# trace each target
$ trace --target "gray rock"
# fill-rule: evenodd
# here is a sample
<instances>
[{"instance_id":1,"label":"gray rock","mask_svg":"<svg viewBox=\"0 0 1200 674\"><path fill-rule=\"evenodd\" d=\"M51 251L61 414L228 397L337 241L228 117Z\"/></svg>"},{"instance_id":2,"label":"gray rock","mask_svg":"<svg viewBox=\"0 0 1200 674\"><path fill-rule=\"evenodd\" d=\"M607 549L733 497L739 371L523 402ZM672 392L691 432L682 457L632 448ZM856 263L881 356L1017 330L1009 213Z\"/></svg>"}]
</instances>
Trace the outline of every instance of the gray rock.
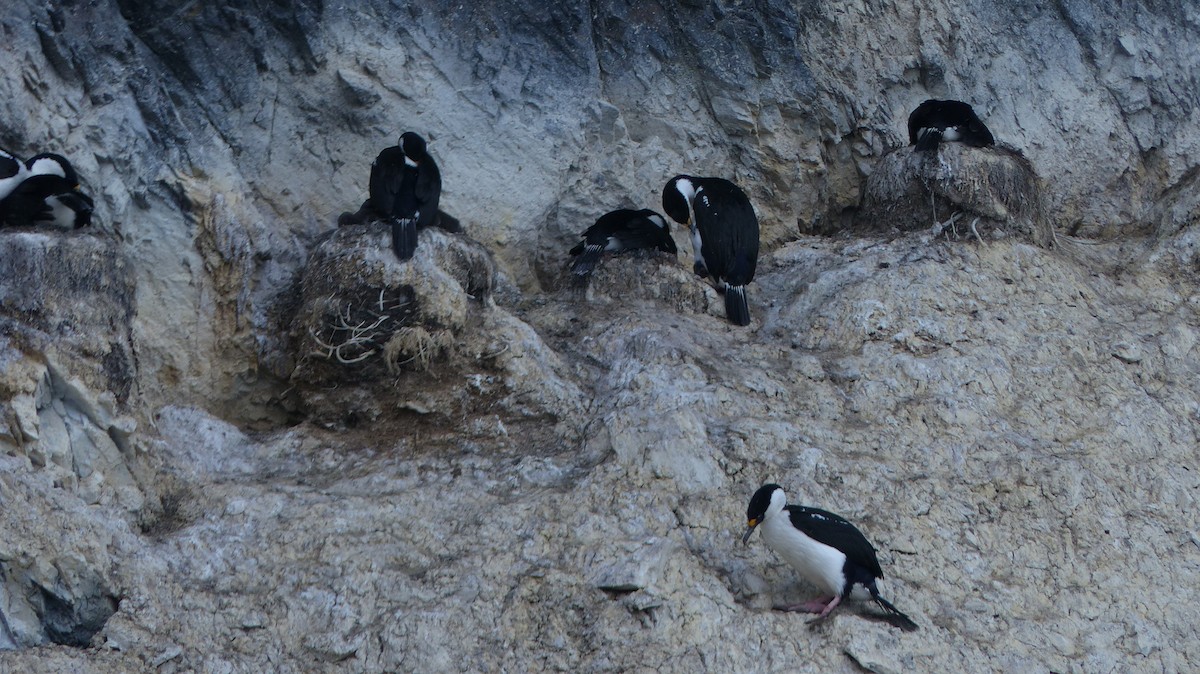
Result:
<instances>
[{"instance_id":1,"label":"gray rock","mask_svg":"<svg viewBox=\"0 0 1200 674\"><path fill-rule=\"evenodd\" d=\"M0 21L8 48L0 52L0 145L22 154L57 150L74 161L97 205L94 230L81 235L3 232L0 236L0 409L0 650L0 671L159 672L360 671L788 671L800 661L819 671L1193 671L1200 660L1190 600L1200 553L1186 515L1194 510L1199 293L1195 290L1200 36L1186 6L1101 6L1091 2L840 5L805 3L473 3L136 6L123 0L58 6L15 0ZM906 114L929 96L971 101L1000 141L1020 150L1043 180L1041 207L1058 240L1084 239L1088 256L1029 246L1020 203L947 188L944 193L1019 236L948 245L919 230L892 238L813 238L802 233L847 234L872 186L904 155ZM663 182L679 171L731 177L748 190L762 222L764 253L750 293L754 326L737 330L720 320L716 293L666 258L607 260L585 290L561 287L564 251L598 215L620 206L659 207ZM816 630L769 608L812 592L761 545L738 542L748 496L766 480L854 520L879 547L887 595L923 627L902 636L852 601ZM330 232L337 214L363 202L371 158L406 128L423 132L444 172L444 204L475 242L430 230L408 268L390 259L383 229ZM352 300L425 282L421 326L445 330L445 350L424 369L306 362L296 338L334 315L321 297ZM493 300L470 299L483 258ZM356 427L335 413L363 410Z\"/></svg>"}]
</instances>

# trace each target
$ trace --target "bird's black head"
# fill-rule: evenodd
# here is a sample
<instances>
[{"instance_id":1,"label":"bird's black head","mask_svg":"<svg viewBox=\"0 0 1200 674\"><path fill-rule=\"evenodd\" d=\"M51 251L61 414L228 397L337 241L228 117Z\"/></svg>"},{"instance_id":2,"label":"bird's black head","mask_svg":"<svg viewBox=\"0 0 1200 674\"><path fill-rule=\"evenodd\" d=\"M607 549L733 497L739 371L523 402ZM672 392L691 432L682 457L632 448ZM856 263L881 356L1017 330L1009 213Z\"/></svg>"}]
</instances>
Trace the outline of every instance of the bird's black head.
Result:
<instances>
[{"instance_id":1,"label":"bird's black head","mask_svg":"<svg viewBox=\"0 0 1200 674\"><path fill-rule=\"evenodd\" d=\"M401 149L407 157L415 161L419 162L423 160L427 157L427 146L426 142L421 136L414 132L409 131L402 134L398 143Z\"/></svg>"},{"instance_id":2,"label":"bird's black head","mask_svg":"<svg viewBox=\"0 0 1200 674\"><path fill-rule=\"evenodd\" d=\"M670 230L668 222L664 219L662 215L650 209L644 209L637 212L644 217L655 226L661 230L657 237L656 248L661 251L672 255L676 255L678 251Z\"/></svg>"},{"instance_id":3,"label":"bird's black head","mask_svg":"<svg viewBox=\"0 0 1200 674\"><path fill-rule=\"evenodd\" d=\"M688 175L678 175L669 181L664 188L662 200L665 213L672 219L681 224L690 225L690 201L695 192L693 181Z\"/></svg>"},{"instance_id":4,"label":"bird's black head","mask_svg":"<svg viewBox=\"0 0 1200 674\"><path fill-rule=\"evenodd\" d=\"M782 489L778 484L770 483L759 488L751 498L747 511L748 526L742 539L744 543L748 543L750 536L755 528L763 522L770 507L774 496L776 492L782 493Z\"/></svg>"},{"instance_id":5,"label":"bird's black head","mask_svg":"<svg viewBox=\"0 0 1200 674\"><path fill-rule=\"evenodd\" d=\"M26 168L23 162L22 162L13 155L4 150L0 150L0 179L4 179L11 178L19 174L21 170Z\"/></svg>"},{"instance_id":6,"label":"bird's black head","mask_svg":"<svg viewBox=\"0 0 1200 674\"><path fill-rule=\"evenodd\" d=\"M748 521L755 521L761 523L771 503L774 492L782 489L778 484L770 483L759 488L752 497L747 508L747 517Z\"/></svg>"}]
</instances>

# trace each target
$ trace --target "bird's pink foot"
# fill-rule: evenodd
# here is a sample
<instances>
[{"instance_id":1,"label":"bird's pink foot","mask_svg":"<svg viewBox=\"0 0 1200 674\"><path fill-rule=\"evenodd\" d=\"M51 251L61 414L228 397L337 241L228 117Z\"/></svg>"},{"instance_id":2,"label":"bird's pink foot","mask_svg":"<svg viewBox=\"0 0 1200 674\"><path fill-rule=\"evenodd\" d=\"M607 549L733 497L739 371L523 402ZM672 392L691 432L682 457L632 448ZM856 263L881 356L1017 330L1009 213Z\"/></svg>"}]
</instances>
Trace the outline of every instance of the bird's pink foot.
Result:
<instances>
[{"instance_id":1,"label":"bird's pink foot","mask_svg":"<svg viewBox=\"0 0 1200 674\"><path fill-rule=\"evenodd\" d=\"M839 605L841 597L836 595L820 612L815 620L822 620L827 616Z\"/></svg>"}]
</instances>

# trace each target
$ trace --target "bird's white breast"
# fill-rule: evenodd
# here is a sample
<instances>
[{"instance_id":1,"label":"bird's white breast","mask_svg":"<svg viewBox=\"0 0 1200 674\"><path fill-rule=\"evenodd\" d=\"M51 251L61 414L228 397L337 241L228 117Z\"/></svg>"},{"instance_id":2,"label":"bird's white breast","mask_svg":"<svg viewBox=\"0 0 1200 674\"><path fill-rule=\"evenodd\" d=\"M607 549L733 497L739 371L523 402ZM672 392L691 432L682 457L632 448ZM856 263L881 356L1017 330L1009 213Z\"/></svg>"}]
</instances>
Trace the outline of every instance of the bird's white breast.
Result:
<instances>
[{"instance_id":1,"label":"bird's white breast","mask_svg":"<svg viewBox=\"0 0 1200 674\"><path fill-rule=\"evenodd\" d=\"M846 556L836 548L817 542L792 526L787 511L782 511L770 517L761 525L763 539L769 547L779 555L803 577L824 593L839 596L844 588L845 578L843 570Z\"/></svg>"},{"instance_id":2,"label":"bird's white breast","mask_svg":"<svg viewBox=\"0 0 1200 674\"><path fill-rule=\"evenodd\" d=\"M75 221L76 215L75 211L64 203L56 196L52 196L46 199L46 203L51 206L52 212L51 218L46 223L61 229L73 229Z\"/></svg>"}]
</instances>

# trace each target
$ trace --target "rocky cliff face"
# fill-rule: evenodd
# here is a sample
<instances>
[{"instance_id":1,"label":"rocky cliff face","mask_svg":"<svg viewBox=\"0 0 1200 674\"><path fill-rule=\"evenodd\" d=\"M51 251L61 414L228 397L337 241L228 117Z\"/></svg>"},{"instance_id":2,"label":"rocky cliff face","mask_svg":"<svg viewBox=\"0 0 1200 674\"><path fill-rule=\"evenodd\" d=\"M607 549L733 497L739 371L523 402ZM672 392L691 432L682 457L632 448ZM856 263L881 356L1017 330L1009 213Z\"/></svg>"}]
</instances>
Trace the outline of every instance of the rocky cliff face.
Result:
<instances>
[{"instance_id":1,"label":"rocky cliff face","mask_svg":"<svg viewBox=\"0 0 1200 674\"><path fill-rule=\"evenodd\" d=\"M74 161L98 207L91 232L0 232L0 671L797 671L1189 671L1200 664L1193 633L1200 555L1195 523L1200 299L1196 283L1200 181L1200 19L1189 7L1100 7L1093 3L557 3L319 3L151 4L104 0L55 6L17 0L0 21L9 48L0 53L0 145L21 154L55 150ZM620 206L659 207L661 185L679 171L730 177L747 189L760 215L765 250L749 294L754 325L740 330L723 322L720 298L679 262L661 256L607 260L586 288L565 282L563 253L599 214ZM887 595L923 627L903 634L854 602L816 629L770 608L811 592L760 543L738 542L748 496L765 481L856 521L880 551ZM382 230L362 225L332 232L337 214L361 203L373 155L407 128L423 132L443 170L443 208L464 222L466 236L424 231L416 259L402 266L388 256ZM928 96L970 100L1002 143L1021 152L1041 180L968 181L990 154L947 147L939 165L915 163L904 147L906 113Z\"/></svg>"}]
</instances>

